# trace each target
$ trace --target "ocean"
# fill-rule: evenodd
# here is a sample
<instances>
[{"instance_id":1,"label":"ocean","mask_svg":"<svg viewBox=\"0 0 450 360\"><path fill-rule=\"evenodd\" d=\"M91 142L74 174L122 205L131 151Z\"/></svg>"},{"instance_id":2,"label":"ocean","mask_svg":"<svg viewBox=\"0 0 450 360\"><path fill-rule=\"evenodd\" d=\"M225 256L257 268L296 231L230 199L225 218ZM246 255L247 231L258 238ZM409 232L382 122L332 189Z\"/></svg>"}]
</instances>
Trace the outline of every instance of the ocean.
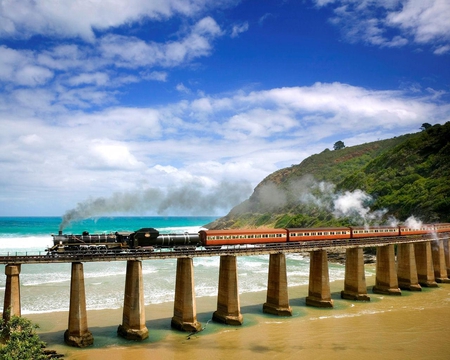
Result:
<instances>
[{"instance_id":1,"label":"ocean","mask_svg":"<svg viewBox=\"0 0 450 360\"><path fill-rule=\"evenodd\" d=\"M22 314L43 313L58 311L68 311L71 267L67 264L30 264L22 265L20 277L21 287ZM0 255L9 254L44 254L46 248L52 244L51 234L58 233L61 217L2 217L0 221ZM90 219L72 223L64 229L63 233L79 234L83 231L88 231L92 234L137 230L144 227L154 227L162 233L170 233L197 232L206 224L213 221L215 217L107 217L95 219ZM122 307L126 265L125 261L111 262L85 263L84 268L87 306L87 310L114 309ZM174 299L176 259L165 260L148 260L143 262L144 296L146 305L170 302ZM267 284L269 255L238 258L239 288L240 293L251 293L266 290ZM220 257L210 258L194 258L195 290L197 297L216 297ZM309 280L309 258L299 254L287 255L287 268L290 286L306 285ZM344 279L345 267L338 264L330 264L330 280ZM6 276L0 276L0 297L3 298Z\"/></svg>"}]
</instances>

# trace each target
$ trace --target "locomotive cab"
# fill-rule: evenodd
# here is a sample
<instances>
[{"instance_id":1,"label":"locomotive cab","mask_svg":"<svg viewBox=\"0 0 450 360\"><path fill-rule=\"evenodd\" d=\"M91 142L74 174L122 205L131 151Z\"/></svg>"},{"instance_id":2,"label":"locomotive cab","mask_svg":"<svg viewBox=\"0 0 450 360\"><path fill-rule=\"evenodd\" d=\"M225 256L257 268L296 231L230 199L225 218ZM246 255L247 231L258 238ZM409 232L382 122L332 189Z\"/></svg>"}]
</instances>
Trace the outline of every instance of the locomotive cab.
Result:
<instances>
[{"instance_id":1,"label":"locomotive cab","mask_svg":"<svg viewBox=\"0 0 450 360\"><path fill-rule=\"evenodd\" d=\"M134 234L130 235L129 242L129 244L130 248L145 247L154 245L156 240L157 239L159 235L159 231L153 228L143 228L134 232Z\"/></svg>"}]
</instances>

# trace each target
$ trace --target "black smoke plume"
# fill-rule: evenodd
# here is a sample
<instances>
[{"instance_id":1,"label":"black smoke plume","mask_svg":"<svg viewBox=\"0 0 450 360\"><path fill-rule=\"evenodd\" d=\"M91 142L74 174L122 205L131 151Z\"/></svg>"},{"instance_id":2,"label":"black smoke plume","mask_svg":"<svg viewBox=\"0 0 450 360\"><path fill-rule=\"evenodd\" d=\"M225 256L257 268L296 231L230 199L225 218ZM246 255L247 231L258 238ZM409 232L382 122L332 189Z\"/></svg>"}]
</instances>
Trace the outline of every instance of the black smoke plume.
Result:
<instances>
[{"instance_id":1,"label":"black smoke plume","mask_svg":"<svg viewBox=\"0 0 450 360\"><path fill-rule=\"evenodd\" d=\"M172 214L195 215L215 214L219 211L227 211L247 198L250 194L252 189L250 183L246 182L233 183L224 181L214 188L207 190L201 185L197 183L192 183L178 187L165 190L151 188L140 191L128 192L118 192L109 197L90 198L82 202L78 203L74 209L69 210L63 215L59 230L62 231L70 222L91 218L120 213L135 214L142 214L148 212L156 213L159 215L167 214L172 211Z\"/></svg>"}]
</instances>

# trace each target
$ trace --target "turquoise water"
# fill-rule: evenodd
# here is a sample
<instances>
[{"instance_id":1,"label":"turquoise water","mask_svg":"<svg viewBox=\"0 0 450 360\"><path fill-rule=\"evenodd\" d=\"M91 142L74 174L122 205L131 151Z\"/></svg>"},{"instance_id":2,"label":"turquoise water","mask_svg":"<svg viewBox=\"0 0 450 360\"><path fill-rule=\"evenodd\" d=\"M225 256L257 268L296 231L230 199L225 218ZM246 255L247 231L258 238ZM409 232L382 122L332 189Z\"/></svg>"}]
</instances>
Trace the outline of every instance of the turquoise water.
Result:
<instances>
[{"instance_id":1,"label":"turquoise water","mask_svg":"<svg viewBox=\"0 0 450 360\"><path fill-rule=\"evenodd\" d=\"M69 297L71 264L27 264L22 266L20 276L22 313L42 313L56 311L67 311L69 307ZM52 244L51 234L58 233L61 217L1 217L0 222L0 255L13 254L28 254L45 253L45 249ZM216 217L107 217L74 222L65 228L64 233L80 233L88 230L91 234L138 230L143 227L154 227L163 233L196 232L209 222L213 221ZM113 309L122 307L126 265L123 261L84 263L87 309ZM173 302L175 285L176 259L143 261L144 295L146 305L160 303ZM248 293L264 291L267 287L269 255L247 257L238 257L239 293ZM194 258L195 292L197 297L211 296L216 298L220 257ZM287 258L287 266L289 286L306 285L309 280L309 258L299 254L289 254ZM344 266L330 263L330 280L344 279ZM0 276L0 299L3 299L6 276Z\"/></svg>"},{"instance_id":2,"label":"turquoise water","mask_svg":"<svg viewBox=\"0 0 450 360\"><path fill-rule=\"evenodd\" d=\"M80 233L85 230L91 233L108 233L118 231L130 231L137 230L144 227L153 227L163 232L174 231L184 228L189 228L193 227L197 228L215 220L218 217L210 217L204 216L202 217L105 217L94 219L88 219L71 223L64 229L64 233ZM33 236L49 236L58 232L62 218L58 217L0 217L0 237Z\"/></svg>"}]
</instances>

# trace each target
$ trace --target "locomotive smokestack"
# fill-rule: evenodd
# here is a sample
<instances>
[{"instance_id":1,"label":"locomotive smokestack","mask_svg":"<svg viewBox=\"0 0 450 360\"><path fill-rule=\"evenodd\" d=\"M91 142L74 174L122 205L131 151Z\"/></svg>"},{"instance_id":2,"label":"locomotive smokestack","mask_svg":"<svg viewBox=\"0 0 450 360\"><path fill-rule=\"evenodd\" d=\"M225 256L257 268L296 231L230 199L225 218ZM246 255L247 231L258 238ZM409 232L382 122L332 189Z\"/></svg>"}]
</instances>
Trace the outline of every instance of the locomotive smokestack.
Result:
<instances>
[{"instance_id":1,"label":"locomotive smokestack","mask_svg":"<svg viewBox=\"0 0 450 360\"><path fill-rule=\"evenodd\" d=\"M62 235L62 230L59 230L58 233L58 235Z\"/></svg>"}]
</instances>

